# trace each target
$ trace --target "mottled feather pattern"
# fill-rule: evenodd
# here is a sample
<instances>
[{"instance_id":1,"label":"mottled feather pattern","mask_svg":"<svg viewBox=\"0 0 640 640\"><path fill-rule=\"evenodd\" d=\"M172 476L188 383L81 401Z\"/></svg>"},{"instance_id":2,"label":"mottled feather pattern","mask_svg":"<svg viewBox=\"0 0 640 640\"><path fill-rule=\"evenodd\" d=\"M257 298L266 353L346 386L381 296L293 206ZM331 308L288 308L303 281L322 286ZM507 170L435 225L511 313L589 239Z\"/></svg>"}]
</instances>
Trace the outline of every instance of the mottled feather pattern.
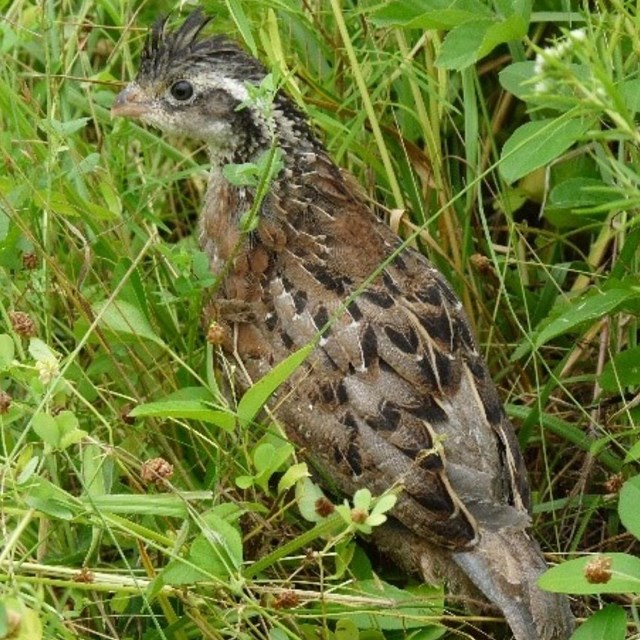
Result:
<instances>
[{"instance_id":1,"label":"mottled feather pattern","mask_svg":"<svg viewBox=\"0 0 640 640\"><path fill-rule=\"evenodd\" d=\"M390 522L374 531L374 541L404 568L422 573L427 580L443 576L461 589L476 588L503 611L517 640L566 640L574 624L565 598L539 591L535 580L546 565L538 547L527 532L529 492L521 451L485 364L475 344L461 304L445 279L423 255L405 245L376 215L370 203L332 161L300 110L281 92L277 92L269 122L258 108L239 108L247 94L245 82L259 83L266 73L260 63L224 38L199 38L207 20L198 10L174 33L165 34L163 21L157 22L144 49L139 76L119 95L112 112L139 118L166 131L199 137L208 145L212 166L198 236L219 281L210 316L225 328L224 350L238 361L238 385L247 388L299 348L317 339L317 348L272 397L269 408L330 491L342 496L367 487L375 496L392 489L399 492ZM254 204L254 190L230 184L222 171L228 162L254 162L275 143L282 149L283 166L261 204L257 228L248 234L241 231L241 221ZM183 100L171 92L175 82L186 82L191 90Z\"/></svg>"}]
</instances>

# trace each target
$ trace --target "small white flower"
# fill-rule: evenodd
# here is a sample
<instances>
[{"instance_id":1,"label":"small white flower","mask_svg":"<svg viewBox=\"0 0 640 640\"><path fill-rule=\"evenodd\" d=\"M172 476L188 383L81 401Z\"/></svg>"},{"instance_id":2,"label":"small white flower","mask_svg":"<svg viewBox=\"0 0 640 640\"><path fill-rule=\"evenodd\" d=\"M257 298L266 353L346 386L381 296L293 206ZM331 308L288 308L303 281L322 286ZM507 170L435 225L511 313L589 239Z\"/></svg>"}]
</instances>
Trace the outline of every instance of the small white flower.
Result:
<instances>
[{"instance_id":1,"label":"small white flower","mask_svg":"<svg viewBox=\"0 0 640 640\"><path fill-rule=\"evenodd\" d=\"M48 359L36 361L35 366L39 374L39 378L42 383L46 385L51 383L60 373L59 365L58 361L52 358L46 358Z\"/></svg>"},{"instance_id":2,"label":"small white flower","mask_svg":"<svg viewBox=\"0 0 640 640\"><path fill-rule=\"evenodd\" d=\"M568 38L575 42L581 42L585 40L587 36L585 28L578 28L580 29L575 29L569 32Z\"/></svg>"}]
</instances>

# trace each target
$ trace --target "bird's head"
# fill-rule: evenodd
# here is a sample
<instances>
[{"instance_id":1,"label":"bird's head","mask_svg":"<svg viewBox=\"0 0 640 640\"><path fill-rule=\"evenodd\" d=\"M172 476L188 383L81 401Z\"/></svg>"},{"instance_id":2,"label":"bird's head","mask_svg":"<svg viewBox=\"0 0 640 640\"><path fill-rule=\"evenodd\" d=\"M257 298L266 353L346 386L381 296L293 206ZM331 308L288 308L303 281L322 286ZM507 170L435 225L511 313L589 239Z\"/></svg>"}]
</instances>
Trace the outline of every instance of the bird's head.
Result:
<instances>
[{"instance_id":1,"label":"bird's head","mask_svg":"<svg viewBox=\"0 0 640 640\"><path fill-rule=\"evenodd\" d=\"M235 43L222 36L204 38L198 37L210 19L199 9L188 16L176 32L165 32L166 19L157 20L151 30L141 56L140 67L136 78L121 91L111 109L112 115L137 118L168 133L186 136L205 141L208 145L214 162L249 161L272 145L274 136L312 139L305 119L295 106L280 92L276 95L272 111L268 116L250 98L249 85L259 86L268 74L260 62L246 53ZM281 144L288 141L277 140Z\"/></svg>"}]
</instances>

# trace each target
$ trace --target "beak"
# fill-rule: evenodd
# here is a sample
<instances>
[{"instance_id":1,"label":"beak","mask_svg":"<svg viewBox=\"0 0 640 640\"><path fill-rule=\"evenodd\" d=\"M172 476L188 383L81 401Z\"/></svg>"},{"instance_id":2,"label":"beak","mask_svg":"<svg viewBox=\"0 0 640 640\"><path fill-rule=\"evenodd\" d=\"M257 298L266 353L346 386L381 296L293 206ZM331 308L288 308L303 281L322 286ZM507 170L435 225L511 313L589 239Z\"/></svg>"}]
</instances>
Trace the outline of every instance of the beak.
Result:
<instances>
[{"instance_id":1,"label":"beak","mask_svg":"<svg viewBox=\"0 0 640 640\"><path fill-rule=\"evenodd\" d=\"M151 104L145 100L144 94L138 85L132 82L120 92L117 97L111 108L111 116L117 116L139 118L145 115L151 108Z\"/></svg>"}]
</instances>

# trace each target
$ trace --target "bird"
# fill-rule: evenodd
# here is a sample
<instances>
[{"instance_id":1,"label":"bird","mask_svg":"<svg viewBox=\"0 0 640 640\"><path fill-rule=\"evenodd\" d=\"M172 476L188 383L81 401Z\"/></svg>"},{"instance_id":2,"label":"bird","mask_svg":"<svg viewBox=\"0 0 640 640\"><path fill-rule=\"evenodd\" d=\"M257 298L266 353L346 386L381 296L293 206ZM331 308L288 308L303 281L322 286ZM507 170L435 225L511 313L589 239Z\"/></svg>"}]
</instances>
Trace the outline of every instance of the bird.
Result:
<instances>
[{"instance_id":1,"label":"bird","mask_svg":"<svg viewBox=\"0 0 640 640\"><path fill-rule=\"evenodd\" d=\"M163 17L152 25L142 51L137 75L120 91L112 106L111 115L134 118L167 134L192 138L206 144L211 162L197 234L218 283L210 307L210 316L220 329L221 348L237 362L235 383L245 390L302 347L314 345L305 360L269 400L270 410L327 489L346 498L365 488L377 496L394 489L398 496L387 523L373 529L373 542L400 565L430 581L446 579L454 589L473 590L501 610L516 640L564 640L571 635L574 622L566 596L542 591L535 582L547 566L539 546L530 533L530 492L521 450L460 301L444 277L422 253L406 244L390 229L348 173L336 166L304 111L279 87L267 102L259 91L269 74L262 63L225 35L206 35L205 28L211 20L199 7L172 31ZM270 175L259 183L231 178L229 166L270 166Z\"/></svg>"}]
</instances>

